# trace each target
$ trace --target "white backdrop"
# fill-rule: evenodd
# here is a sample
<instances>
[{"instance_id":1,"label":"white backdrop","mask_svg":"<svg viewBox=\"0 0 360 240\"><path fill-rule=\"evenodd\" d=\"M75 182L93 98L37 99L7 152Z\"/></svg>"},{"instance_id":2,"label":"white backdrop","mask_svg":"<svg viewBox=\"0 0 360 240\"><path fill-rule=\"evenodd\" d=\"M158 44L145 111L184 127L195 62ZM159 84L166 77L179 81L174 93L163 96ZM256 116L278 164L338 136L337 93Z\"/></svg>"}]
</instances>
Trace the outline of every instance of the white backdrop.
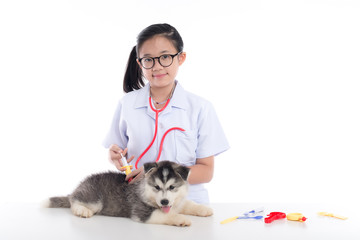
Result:
<instances>
[{"instance_id":1,"label":"white backdrop","mask_svg":"<svg viewBox=\"0 0 360 240\"><path fill-rule=\"evenodd\" d=\"M360 126L360 6L359 1L342 0L262 1L258 0L240 1L145 0L129 1L46 1L17 1L5 0L0 2L0 195L0 202L38 201L50 196L70 193L82 178L89 174L115 168L107 161L107 150L100 145L110 125L118 99L122 97L122 80L127 59L138 33L150 24L166 22L176 27L184 39L188 59L180 69L178 79L186 89L210 100L215 106L231 146L230 150L216 158L215 178L208 186L212 202L355 202L360 200L359 194Z\"/></svg>"}]
</instances>

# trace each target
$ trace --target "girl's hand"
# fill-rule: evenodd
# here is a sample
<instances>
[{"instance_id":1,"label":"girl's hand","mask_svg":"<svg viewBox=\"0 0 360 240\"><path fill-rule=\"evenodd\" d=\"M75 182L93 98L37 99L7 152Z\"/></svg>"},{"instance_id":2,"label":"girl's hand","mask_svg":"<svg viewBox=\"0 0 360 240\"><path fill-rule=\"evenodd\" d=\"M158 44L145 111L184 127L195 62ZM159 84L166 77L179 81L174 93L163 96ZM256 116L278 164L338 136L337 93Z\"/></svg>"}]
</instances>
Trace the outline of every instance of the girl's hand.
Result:
<instances>
[{"instance_id":1,"label":"girl's hand","mask_svg":"<svg viewBox=\"0 0 360 240\"><path fill-rule=\"evenodd\" d=\"M144 168L143 166L133 171L129 174L126 176L125 180L128 181L131 177L132 179L133 180L129 183L132 184L140 180L144 177Z\"/></svg>"},{"instance_id":2,"label":"girl's hand","mask_svg":"<svg viewBox=\"0 0 360 240\"><path fill-rule=\"evenodd\" d=\"M123 171L125 170L121 168L124 166L123 165L121 161L121 153L122 153L124 157L127 153L128 149L126 148L123 150L118 146L114 144L110 146L109 151L109 158L110 162L114 164L118 170ZM129 164L134 158L134 156L133 156L126 160Z\"/></svg>"}]
</instances>

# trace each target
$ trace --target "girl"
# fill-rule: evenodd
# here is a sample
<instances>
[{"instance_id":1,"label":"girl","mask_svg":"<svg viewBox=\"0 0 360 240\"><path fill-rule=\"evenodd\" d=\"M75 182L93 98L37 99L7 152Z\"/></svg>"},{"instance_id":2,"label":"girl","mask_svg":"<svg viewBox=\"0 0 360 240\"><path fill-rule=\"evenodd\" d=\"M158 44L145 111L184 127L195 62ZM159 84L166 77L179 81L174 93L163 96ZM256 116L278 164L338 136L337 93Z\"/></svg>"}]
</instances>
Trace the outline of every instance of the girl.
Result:
<instances>
[{"instance_id":1,"label":"girl","mask_svg":"<svg viewBox=\"0 0 360 240\"><path fill-rule=\"evenodd\" d=\"M207 191L202 184L212 181L214 167L214 156L227 150L229 146L213 107L210 103L202 98L184 90L179 82L175 79L180 66L185 62L186 54L183 50L183 40L175 28L167 24L156 24L148 27L140 33L137 39L137 45L133 48L129 58L123 84L123 89L126 94L119 102L108 134L103 145L108 148L110 159L119 170L123 170L121 162L121 154L131 156L127 161L137 169L128 175L127 179L133 178L136 182L143 174L143 164L152 161L170 160L191 168L191 173L188 180L190 185L188 198L199 203L209 203ZM145 78L149 83L144 83Z\"/></svg>"}]
</instances>

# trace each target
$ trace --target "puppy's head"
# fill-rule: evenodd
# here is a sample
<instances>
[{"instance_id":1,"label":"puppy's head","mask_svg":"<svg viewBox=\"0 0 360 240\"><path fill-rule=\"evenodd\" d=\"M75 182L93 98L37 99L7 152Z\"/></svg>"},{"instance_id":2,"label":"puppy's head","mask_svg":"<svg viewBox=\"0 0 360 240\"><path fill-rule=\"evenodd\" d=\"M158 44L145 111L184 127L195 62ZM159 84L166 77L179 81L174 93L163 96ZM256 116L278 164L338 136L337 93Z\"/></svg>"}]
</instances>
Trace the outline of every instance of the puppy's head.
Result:
<instances>
[{"instance_id":1,"label":"puppy's head","mask_svg":"<svg viewBox=\"0 0 360 240\"><path fill-rule=\"evenodd\" d=\"M168 161L162 161L158 163L147 163L144 165L145 179L145 189L144 193L146 200L154 206L160 209L165 213L167 213L171 210L175 210L180 207L182 201L186 198L188 186L187 180L190 172L190 169L184 166Z\"/></svg>"}]
</instances>

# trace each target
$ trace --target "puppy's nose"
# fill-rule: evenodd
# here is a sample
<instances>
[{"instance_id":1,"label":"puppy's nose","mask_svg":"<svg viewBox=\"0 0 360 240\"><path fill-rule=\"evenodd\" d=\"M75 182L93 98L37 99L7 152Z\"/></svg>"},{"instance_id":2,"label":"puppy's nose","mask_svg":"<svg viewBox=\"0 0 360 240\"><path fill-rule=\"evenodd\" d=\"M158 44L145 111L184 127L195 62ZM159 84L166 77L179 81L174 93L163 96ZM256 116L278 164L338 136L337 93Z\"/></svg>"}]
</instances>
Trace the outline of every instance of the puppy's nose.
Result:
<instances>
[{"instance_id":1,"label":"puppy's nose","mask_svg":"<svg viewBox=\"0 0 360 240\"><path fill-rule=\"evenodd\" d=\"M166 199L162 199L160 203L164 206L168 205L169 203L170 202Z\"/></svg>"}]
</instances>

